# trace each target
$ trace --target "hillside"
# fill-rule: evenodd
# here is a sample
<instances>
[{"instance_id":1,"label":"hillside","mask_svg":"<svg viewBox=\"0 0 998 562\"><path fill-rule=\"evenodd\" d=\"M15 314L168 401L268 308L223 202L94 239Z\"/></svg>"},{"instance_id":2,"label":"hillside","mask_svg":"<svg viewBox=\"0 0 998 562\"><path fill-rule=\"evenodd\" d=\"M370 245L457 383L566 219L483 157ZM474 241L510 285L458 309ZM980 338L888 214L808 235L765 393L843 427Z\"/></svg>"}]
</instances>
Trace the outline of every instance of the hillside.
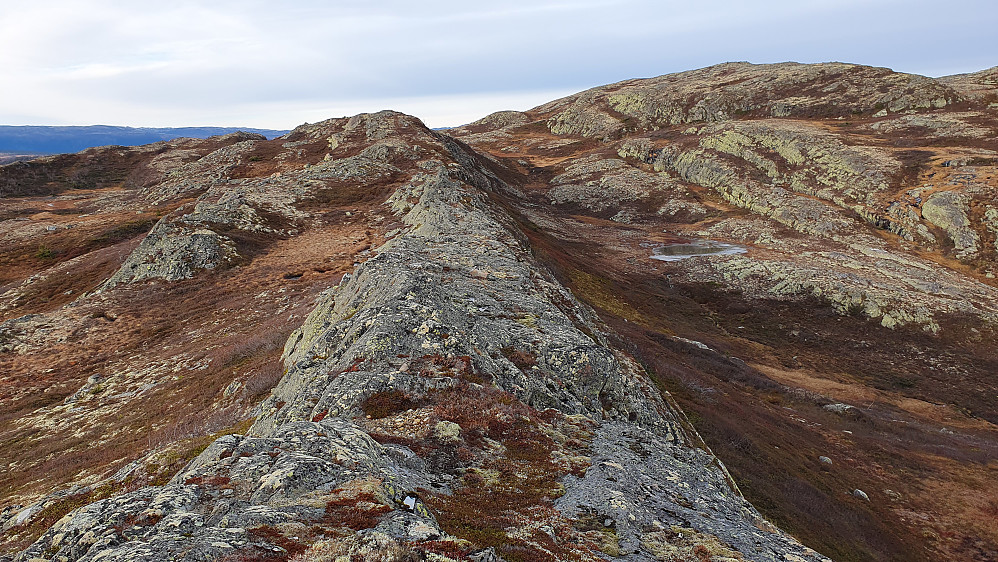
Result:
<instances>
[{"instance_id":1,"label":"hillside","mask_svg":"<svg viewBox=\"0 0 998 562\"><path fill-rule=\"evenodd\" d=\"M935 80L861 65L733 64L599 87L522 112L501 112L460 128L431 132L416 118L388 111L300 126L277 140L247 133L82 151L0 167L0 471L0 539L10 560L332 560L339 556L387 560L989 560L998 556L998 453L995 324L998 319L998 99L993 70Z\"/></svg>"}]
</instances>

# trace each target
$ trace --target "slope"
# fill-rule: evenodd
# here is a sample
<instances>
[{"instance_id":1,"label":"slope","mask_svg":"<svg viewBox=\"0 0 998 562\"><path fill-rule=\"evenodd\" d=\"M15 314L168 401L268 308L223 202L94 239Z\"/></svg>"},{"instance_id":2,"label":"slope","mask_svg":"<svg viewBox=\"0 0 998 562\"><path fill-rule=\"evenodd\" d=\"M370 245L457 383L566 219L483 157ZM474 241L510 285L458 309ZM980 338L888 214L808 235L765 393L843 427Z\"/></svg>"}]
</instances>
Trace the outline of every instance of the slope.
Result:
<instances>
[{"instance_id":1,"label":"slope","mask_svg":"<svg viewBox=\"0 0 998 562\"><path fill-rule=\"evenodd\" d=\"M519 196L508 198L540 255L579 298L592 305L660 384L669 388L750 499L768 515L811 546L838 559L988 559L997 555L994 528L996 465L995 311L998 116L987 93L989 71L941 80L840 63L815 65L731 63L694 71L600 87L522 112L500 112L448 133L520 171Z\"/></svg>"},{"instance_id":2,"label":"slope","mask_svg":"<svg viewBox=\"0 0 998 562\"><path fill-rule=\"evenodd\" d=\"M98 290L69 307L46 313L53 316L116 295L198 281L187 289L199 295L234 282L272 257L283 238L306 244L308 233L338 226L313 223L316 211L331 212L337 203L365 201L380 245L334 286L318 295L314 309L287 340L282 380L256 411L252 427L224 431L173 475L163 473L158 447L104 479L10 513L15 540L40 527L45 533L14 559L55 558L74 560L269 559L392 550L435 559L596 560L607 554L629 560L654 560L669 556L728 556L765 560L824 559L766 523L743 498L668 396L654 387L631 357L608 342L605 327L531 256L527 239L494 198L512 191L501 177L510 173L407 116L386 112L304 126L279 141L251 141L199 164L209 181L185 173L202 194L165 215ZM85 385L72 399L19 418L18 423L53 434L77 411L80 398L107 393ZM129 384L146 384L110 397L120 407L134 408L162 374L150 373L151 380L129 375ZM39 329L33 339L18 335L11 352L23 357L48 336ZM171 185L160 183L142 189L147 200L177 197ZM6 330L42 319L21 317L5 325ZM76 508L53 522L54 508ZM210 407L225 403L230 387Z\"/></svg>"}]
</instances>

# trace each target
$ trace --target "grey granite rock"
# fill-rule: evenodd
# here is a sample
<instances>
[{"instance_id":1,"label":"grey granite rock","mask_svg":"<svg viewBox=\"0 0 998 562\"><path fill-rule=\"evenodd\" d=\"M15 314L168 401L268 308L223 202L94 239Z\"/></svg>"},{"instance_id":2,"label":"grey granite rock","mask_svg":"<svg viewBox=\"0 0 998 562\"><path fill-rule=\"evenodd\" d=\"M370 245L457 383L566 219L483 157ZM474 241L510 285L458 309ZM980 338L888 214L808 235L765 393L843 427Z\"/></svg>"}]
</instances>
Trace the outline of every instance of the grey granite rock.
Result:
<instances>
[{"instance_id":1,"label":"grey granite rock","mask_svg":"<svg viewBox=\"0 0 998 562\"><path fill-rule=\"evenodd\" d=\"M164 486L143 488L85 505L62 518L15 560L212 560L228 556L287 555L273 531L326 524L340 527L337 537L316 540L308 551L347 554L375 549L404 551L441 540L454 542L423 497L427 494L455 495L464 475L481 468L475 458L511 456L508 445L484 438L462 457L445 457L471 434L452 421L413 427L403 443L378 443L364 407L367 400L394 392L418 401L462 390L538 413L518 418L557 444L568 440L544 419L563 419L595 433L580 432L577 445L592 452L585 475L566 475L550 515L570 521L598 514L616 540L572 555L599 561L609 552L633 560L658 560L670 547L672 528L694 529L696 536L761 560L824 560L766 523L741 496L719 461L710 454L667 394L654 387L634 360L611 345L599 318L535 261L523 234L492 196L510 191L484 161L460 145L392 112L353 118L334 131L317 126L299 132L338 149L361 134L370 147L390 147L325 163L330 174L386 168L385 158L411 170L386 203L406 226L338 285L325 292L301 327L290 336L284 351L286 373L247 434L219 437ZM336 519L340 504L375 519L356 533ZM553 528L524 512L521 524L554 536ZM498 552L486 550L467 555L480 560L499 560ZM564 460L571 451L555 450L544 458ZM163 244L164 234L147 244L145 253ZM413 151L409 134L418 136L424 147ZM510 528L497 531L530 538L531 534ZM413 166L403 160L425 153ZM198 211L224 214L225 207ZM414 407L398 416L420 414Z\"/></svg>"}]
</instances>

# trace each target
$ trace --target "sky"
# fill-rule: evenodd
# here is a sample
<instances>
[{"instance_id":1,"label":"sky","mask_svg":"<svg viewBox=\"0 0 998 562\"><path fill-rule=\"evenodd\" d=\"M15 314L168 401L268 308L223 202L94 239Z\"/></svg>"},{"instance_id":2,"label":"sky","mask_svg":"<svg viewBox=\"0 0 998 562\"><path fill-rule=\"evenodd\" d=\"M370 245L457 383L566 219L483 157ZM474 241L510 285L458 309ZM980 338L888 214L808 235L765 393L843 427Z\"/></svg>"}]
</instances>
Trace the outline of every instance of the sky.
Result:
<instances>
[{"instance_id":1,"label":"sky","mask_svg":"<svg viewBox=\"0 0 998 562\"><path fill-rule=\"evenodd\" d=\"M729 61L770 62L853 62L931 76L970 72L998 65L998 0L594 0L590 1L310 0L230 0L153 2L105 0L0 0L0 125L236 126L280 129L361 112L393 109L416 115L431 127L457 126L502 109L523 110L587 88L631 78L658 76Z\"/></svg>"}]
</instances>

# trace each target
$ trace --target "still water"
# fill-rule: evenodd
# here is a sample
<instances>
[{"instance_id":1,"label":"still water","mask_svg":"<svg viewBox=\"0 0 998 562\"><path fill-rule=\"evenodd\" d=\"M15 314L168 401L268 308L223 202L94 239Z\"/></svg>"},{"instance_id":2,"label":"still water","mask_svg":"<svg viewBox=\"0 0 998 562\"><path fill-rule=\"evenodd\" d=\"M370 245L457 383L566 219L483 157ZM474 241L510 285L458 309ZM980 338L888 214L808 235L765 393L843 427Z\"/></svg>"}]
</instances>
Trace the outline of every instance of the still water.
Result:
<instances>
[{"instance_id":1,"label":"still water","mask_svg":"<svg viewBox=\"0 0 998 562\"><path fill-rule=\"evenodd\" d=\"M671 244L654 248L652 259L670 262L697 256L742 254L747 252L746 247L728 243L702 239L683 243Z\"/></svg>"}]
</instances>

